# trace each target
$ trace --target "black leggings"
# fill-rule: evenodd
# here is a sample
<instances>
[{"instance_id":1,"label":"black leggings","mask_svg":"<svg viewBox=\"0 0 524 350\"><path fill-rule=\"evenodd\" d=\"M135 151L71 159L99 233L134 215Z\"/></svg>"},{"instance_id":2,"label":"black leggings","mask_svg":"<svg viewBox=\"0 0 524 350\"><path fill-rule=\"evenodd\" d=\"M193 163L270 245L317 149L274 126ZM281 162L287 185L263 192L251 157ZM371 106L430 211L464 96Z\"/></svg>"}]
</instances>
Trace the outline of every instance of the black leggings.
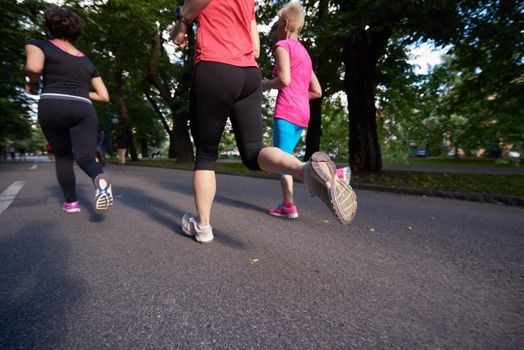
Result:
<instances>
[{"instance_id":1,"label":"black leggings","mask_svg":"<svg viewBox=\"0 0 524 350\"><path fill-rule=\"evenodd\" d=\"M261 109L262 99L261 76L259 70L255 67L239 67L221 63L202 61L195 66L191 85L190 100L191 129L196 147L195 170L214 170L214 165L218 156L218 148L228 116L231 121L236 141L243 162L250 170L260 170L257 159L259 153L262 147L262 124Z\"/></svg>"},{"instance_id":2,"label":"black leggings","mask_svg":"<svg viewBox=\"0 0 524 350\"><path fill-rule=\"evenodd\" d=\"M47 99L42 97L38 104L38 119L44 134L51 145L52 152L55 156L56 172L57 178L67 203L73 202L77 200L75 185L76 180L73 168L73 157L84 172L93 179L103 172L101 165L96 162L96 138L98 122L94 107L88 102L65 99Z\"/></svg>"}]
</instances>

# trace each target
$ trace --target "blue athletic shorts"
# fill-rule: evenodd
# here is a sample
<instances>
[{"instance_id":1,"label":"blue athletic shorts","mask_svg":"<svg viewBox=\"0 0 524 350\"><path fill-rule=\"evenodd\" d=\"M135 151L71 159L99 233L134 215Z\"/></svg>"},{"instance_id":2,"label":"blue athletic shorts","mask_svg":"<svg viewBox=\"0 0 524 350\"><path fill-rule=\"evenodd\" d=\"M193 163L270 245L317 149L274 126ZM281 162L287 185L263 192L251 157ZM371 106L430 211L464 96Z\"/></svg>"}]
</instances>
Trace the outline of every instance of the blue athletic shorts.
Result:
<instances>
[{"instance_id":1,"label":"blue athletic shorts","mask_svg":"<svg viewBox=\"0 0 524 350\"><path fill-rule=\"evenodd\" d=\"M279 148L287 153L292 154L304 130L304 127L301 127L283 119L275 118L274 121L273 142L273 146ZM279 174L281 176L285 174Z\"/></svg>"}]
</instances>

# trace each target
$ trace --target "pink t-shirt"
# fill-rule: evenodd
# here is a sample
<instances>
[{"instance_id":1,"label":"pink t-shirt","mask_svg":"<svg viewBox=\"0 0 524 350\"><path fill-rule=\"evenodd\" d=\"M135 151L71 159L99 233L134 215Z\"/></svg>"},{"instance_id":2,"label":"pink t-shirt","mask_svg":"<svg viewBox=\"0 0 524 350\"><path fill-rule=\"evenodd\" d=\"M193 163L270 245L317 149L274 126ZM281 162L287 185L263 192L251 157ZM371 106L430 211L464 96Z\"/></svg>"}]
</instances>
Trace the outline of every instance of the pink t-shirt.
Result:
<instances>
[{"instance_id":1,"label":"pink t-shirt","mask_svg":"<svg viewBox=\"0 0 524 350\"><path fill-rule=\"evenodd\" d=\"M219 62L242 67L259 67L253 55L253 45L250 34L251 25L251 21L255 19L254 0L214 0L208 4L197 17L198 26L196 38L195 54L194 59L195 64L201 61L210 61Z\"/></svg>"},{"instance_id":2,"label":"pink t-shirt","mask_svg":"<svg viewBox=\"0 0 524 350\"><path fill-rule=\"evenodd\" d=\"M288 86L281 89L279 91L275 107L274 118L280 118L302 127L307 127L310 118L309 99L309 89L312 73L312 61L306 49L298 40L292 39L281 40L276 43L276 47L280 46L288 52L290 59L291 82ZM276 66L272 74L276 77L278 73Z\"/></svg>"}]
</instances>

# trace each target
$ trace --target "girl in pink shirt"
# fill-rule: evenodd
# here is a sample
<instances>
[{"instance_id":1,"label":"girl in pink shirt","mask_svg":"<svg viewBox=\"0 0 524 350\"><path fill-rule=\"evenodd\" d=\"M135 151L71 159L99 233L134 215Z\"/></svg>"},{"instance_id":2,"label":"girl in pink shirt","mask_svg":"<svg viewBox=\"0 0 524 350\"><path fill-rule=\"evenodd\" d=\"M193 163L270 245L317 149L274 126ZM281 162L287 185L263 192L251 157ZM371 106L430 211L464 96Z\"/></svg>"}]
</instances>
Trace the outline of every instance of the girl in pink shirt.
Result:
<instances>
[{"instance_id":1,"label":"girl in pink shirt","mask_svg":"<svg viewBox=\"0 0 524 350\"><path fill-rule=\"evenodd\" d=\"M286 4L279 12L276 33L279 39L276 43L275 48L276 63L273 73L274 79L263 81L263 90L274 89L279 90L274 113L274 135L273 145L288 153L292 154L304 130L307 126L310 119L309 100L321 97L322 91L318 80L312 69L311 59L306 49L297 39L304 24L304 10L300 4L294 2ZM293 177L285 174L279 174L281 183L283 199L282 203L276 207L269 209L269 214L293 219L298 218L298 212L293 199Z\"/></svg>"}]
</instances>

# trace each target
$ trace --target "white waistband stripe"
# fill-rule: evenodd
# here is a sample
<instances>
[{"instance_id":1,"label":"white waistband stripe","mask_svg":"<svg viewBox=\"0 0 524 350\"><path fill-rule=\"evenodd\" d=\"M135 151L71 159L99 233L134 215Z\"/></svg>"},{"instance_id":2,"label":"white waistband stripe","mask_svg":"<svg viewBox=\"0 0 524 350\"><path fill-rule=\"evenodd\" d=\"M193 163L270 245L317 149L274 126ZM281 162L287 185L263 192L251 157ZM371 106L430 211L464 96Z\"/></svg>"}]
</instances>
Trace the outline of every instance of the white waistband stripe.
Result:
<instances>
[{"instance_id":1,"label":"white waistband stripe","mask_svg":"<svg viewBox=\"0 0 524 350\"><path fill-rule=\"evenodd\" d=\"M71 95L55 93L45 93L41 94L41 97L47 97L45 96L52 97L61 97L70 99L74 99L91 103L91 100L83 97Z\"/></svg>"}]
</instances>

